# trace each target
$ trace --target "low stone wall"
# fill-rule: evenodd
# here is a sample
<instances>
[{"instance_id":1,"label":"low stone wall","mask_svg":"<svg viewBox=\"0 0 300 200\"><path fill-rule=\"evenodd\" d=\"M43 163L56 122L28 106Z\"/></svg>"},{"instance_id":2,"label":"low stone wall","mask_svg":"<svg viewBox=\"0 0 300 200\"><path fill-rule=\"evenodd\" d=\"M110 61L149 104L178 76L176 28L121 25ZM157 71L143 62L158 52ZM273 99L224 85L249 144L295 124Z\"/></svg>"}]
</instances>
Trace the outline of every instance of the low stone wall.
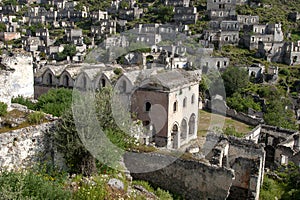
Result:
<instances>
[{"instance_id":1,"label":"low stone wall","mask_svg":"<svg viewBox=\"0 0 300 200\"><path fill-rule=\"evenodd\" d=\"M15 170L22 169L30 167L42 160L47 160L54 164L61 166L60 161L59 155L56 153L54 153L53 144L50 133L54 130L56 122L55 121L37 125L24 128L0 134L0 169Z\"/></svg>"},{"instance_id":2,"label":"low stone wall","mask_svg":"<svg viewBox=\"0 0 300 200\"><path fill-rule=\"evenodd\" d=\"M265 122L261 119L256 119L251 117L244 113L235 111L234 109L227 109L226 114L228 116L236 120L240 121L249 125L256 126L263 123Z\"/></svg>"},{"instance_id":3,"label":"low stone wall","mask_svg":"<svg viewBox=\"0 0 300 200\"><path fill-rule=\"evenodd\" d=\"M225 168L210 165L210 164L198 161L192 160L175 159L173 163L158 170L145 173L131 173L134 179L144 180L162 188L170 191L176 194L181 194L187 199L193 199L197 200L202 199L225 199L228 197L230 188L233 182L234 176L233 170ZM124 161L126 166L129 171L136 171L137 166L142 169L154 168L164 163L167 163L175 157L152 153L142 154L134 153L132 154L125 154Z\"/></svg>"},{"instance_id":4,"label":"low stone wall","mask_svg":"<svg viewBox=\"0 0 300 200\"><path fill-rule=\"evenodd\" d=\"M39 85L35 85L34 88L34 98L36 99L43 94L47 93L51 88L52 90L52 87L50 87Z\"/></svg>"}]
</instances>

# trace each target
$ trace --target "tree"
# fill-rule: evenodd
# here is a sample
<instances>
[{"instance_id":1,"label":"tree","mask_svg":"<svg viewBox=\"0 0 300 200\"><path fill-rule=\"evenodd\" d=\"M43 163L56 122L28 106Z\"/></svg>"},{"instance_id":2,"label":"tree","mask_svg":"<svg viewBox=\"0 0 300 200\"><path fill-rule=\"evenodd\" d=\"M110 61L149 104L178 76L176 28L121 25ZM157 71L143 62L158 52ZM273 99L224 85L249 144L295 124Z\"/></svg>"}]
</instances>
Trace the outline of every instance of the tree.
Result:
<instances>
[{"instance_id":1,"label":"tree","mask_svg":"<svg viewBox=\"0 0 300 200\"><path fill-rule=\"evenodd\" d=\"M84 92L75 96L74 107L65 111L57 127L54 138L60 152L64 154L68 168L70 173L82 173L85 175L91 175L97 171L95 157L101 156L101 162L110 166L118 167L119 160L123 149L131 148L134 144L134 139L120 129L113 115L112 108L112 88L106 87L102 89L96 94ZM125 118L122 114L122 108L116 107L121 118ZM95 97L95 104L91 101L90 97ZM113 143L115 145L108 145L107 140ZM125 119L124 123L130 125ZM86 102L89 102L87 106ZM94 111L96 111L94 116Z\"/></svg>"},{"instance_id":2,"label":"tree","mask_svg":"<svg viewBox=\"0 0 300 200\"><path fill-rule=\"evenodd\" d=\"M89 176L97 172L96 165L96 160L85 147L81 141L76 129L73 116L71 109L69 109L64 112L57 126L56 131L54 135L54 139L58 149L63 154L70 173L79 173L84 175Z\"/></svg>"},{"instance_id":3,"label":"tree","mask_svg":"<svg viewBox=\"0 0 300 200\"><path fill-rule=\"evenodd\" d=\"M76 46L72 44L68 44L64 46L64 50L63 51L58 53L58 57L57 60L60 61L64 60L68 57L66 56L73 57L76 53Z\"/></svg>"},{"instance_id":4,"label":"tree","mask_svg":"<svg viewBox=\"0 0 300 200\"><path fill-rule=\"evenodd\" d=\"M249 85L249 79L247 71L245 69L238 67L228 67L222 75L226 92L227 97L233 96L232 95L236 92L240 92Z\"/></svg>"},{"instance_id":5,"label":"tree","mask_svg":"<svg viewBox=\"0 0 300 200\"><path fill-rule=\"evenodd\" d=\"M291 129L297 129L294 116L293 111L287 108L288 103L289 104L288 100L283 98L278 98L280 99L274 99L268 103L266 112L264 114L264 119L267 124L280 127Z\"/></svg>"},{"instance_id":6,"label":"tree","mask_svg":"<svg viewBox=\"0 0 300 200\"><path fill-rule=\"evenodd\" d=\"M236 110L237 111L246 113L248 112L248 108L251 108L257 111L260 111L261 109L260 105L259 104L254 102L253 98L250 96L242 96L239 92L238 94L237 92L233 94L232 97L227 98L226 102L229 107Z\"/></svg>"}]
</instances>

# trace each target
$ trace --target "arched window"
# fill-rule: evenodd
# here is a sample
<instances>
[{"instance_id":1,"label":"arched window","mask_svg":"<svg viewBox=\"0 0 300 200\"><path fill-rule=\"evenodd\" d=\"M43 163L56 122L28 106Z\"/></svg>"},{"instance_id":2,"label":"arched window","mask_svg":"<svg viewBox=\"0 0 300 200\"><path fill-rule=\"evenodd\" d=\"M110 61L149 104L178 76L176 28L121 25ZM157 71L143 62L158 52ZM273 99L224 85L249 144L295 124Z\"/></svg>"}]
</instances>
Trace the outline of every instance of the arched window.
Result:
<instances>
[{"instance_id":1,"label":"arched window","mask_svg":"<svg viewBox=\"0 0 300 200\"><path fill-rule=\"evenodd\" d=\"M186 107L186 98L187 100L186 96L183 100L183 107Z\"/></svg>"},{"instance_id":2,"label":"arched window","mask_svg":"<svg viewBox=\"0 0 300 200\"><path fill-rule=\"evenodd\" d=\"M195 100L195 95L193 94L191 98L191 104L193 104Z\"/></svg>"},{"instance_id":3,"label":"arched window","mask_svg":"<svg viewBox=\"0 0 300 200\"><path fill-rule=\"evenodd\" d=\"M64 75L63 80L63 86L68 87L69 87L69 79L68 75Z\"/></svg>"},{"instance_id":4,"label":"arched window","mask_svg":"<svg viewBox=\"0 0 300 200\"><path fill-rule=\"evenodd\" d=\"M127 86L127 84L125 80L123 80L122 85L122 92L126 92Z\"/></svg>"},{"instance_id":5,"label":"arched window","mask_svg":"<svg viewBox=\"0 0 300 200\"><path fill-rule=\"evenodd\" d=\"M48 85L52 85L53 84L53 80L52 75L51 73L48 73L47 77L48 75L47 80Z\"/></svg>"},{"instance_id":6,"label":"arched window","mask_svg":"<svg viewBox=\"0 0 300 200\"><path fill-rule=\"evenodd\" d=\"M189 135L194 135L196 132L196 128L195 130L196 124L196 115L194 114L192 114L189 120Z\"/></svg>"},{"instance_id":7,"label":"arched window","mask_svg":"<svg viewBox=\"0 0 300 200\"><path fill-rule=\"evenodd\" d=\"M151 107L151 103L150 102L146 102L145 105L145 111L148 112L150 111Z\"/></svg>"},{"instance_id":8,"label":"arched window","mask_svg":"<svg viewBox=\"0 0 300 200\"><path fill-rule=\"evenodd\" d=\"M173 107L173 112L176 112L177 110L177 102L178 101L174 102Z\"/></svg>"},{"instance_id":9,"label":"arched window","mask_svg":"<svg viewBox=\"0 0 300 200\"><path fill-rule=\"evenodd\" d=\"M101 87L105 87L106 86L106 82L104 78L102 78L101 81Z\"/></svg>"},{"instance_id":10,"label":"arched window","mask_svg":"<svg viewBox=\"0 0 300 200\"><path fill-rule=\"evenodd\" d=\"M87 80L85 76L83 76L83 88L86 89L87 87Z\"/></svg>"}]
</instances>

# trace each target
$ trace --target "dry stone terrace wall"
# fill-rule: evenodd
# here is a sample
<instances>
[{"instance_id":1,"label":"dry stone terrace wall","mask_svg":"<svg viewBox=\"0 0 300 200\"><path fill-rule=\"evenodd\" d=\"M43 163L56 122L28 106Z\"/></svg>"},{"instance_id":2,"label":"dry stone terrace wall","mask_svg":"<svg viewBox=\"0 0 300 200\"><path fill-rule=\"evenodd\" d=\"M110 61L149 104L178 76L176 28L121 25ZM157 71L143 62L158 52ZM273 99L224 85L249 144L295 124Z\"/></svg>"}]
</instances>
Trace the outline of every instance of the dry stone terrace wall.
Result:
<instances>
[{"instance_id":1,"label":"dry stone terrace wall","mask_svg":"<svg viewBox=\"0 0 300 200\"><path fill-rule=\"evenodd\" d=\"M131 173L134 179L144 180L162 188L170 191L176 194L181 194L187 199L193 199L197 200L202 199L209 199L213 200L226 199L229 194L229 190L232 184L234 178L234 174L233 170L215 166L203 162L191 160L176 159L173 163L161 169L155 171L144 173ZM129 154L125 154L124 159L126 167L130 171L136 171L136 166L142 169L145 169L153 167L162 163L168 163L169 160L175 159L170 156L152 153L142 154L137 153L133 155Z\"/></svg>"},{"instance_id":2,"label":"dry stone terrace wall","mask_svg":"<svg viewBox=\"0 0 300 200\"><path fill-rule=\"evenodd\" d=\"M0 134L0 169L15 170L27 168L32 166L41 160L47 160L53 163L61 166L60 161L58 154L54 152L51 138L50 138L48 133L52 132L55 127L56 121L50 122L39 125L24 128Z\"/></svg>"}]
</instances>

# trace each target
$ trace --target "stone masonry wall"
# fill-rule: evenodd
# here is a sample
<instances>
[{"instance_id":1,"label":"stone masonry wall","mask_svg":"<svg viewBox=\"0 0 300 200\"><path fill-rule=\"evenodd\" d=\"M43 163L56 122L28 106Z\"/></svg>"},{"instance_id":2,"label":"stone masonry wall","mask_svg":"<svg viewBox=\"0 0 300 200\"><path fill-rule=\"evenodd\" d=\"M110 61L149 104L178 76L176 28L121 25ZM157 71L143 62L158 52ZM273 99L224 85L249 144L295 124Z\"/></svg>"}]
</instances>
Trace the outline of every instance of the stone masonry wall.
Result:
<instances>
[{"instance_id":1,"label":"stone masonry wall","mask_svg":"<svg viewBox=\"0 0 300 200\"><path fill-rule=\"evenodd\" d=\"M234 177L234 173L232 170L211 165L200 161L176 159L173 163L158 170L145 173L131 173L134 179L144 180L162 188L170 191L174 193L183 195L187 199L196 199L194 200L203 199L226 199L229 194L229 190L232 184ZM126 167L130 171L136 171L137 166L141 169L154 168L163 163L166 163L175 158L170 156L152 153L142 154L135 153L137 154L125 154L124 159Z\"/></svg>"},{"instance_id":2,"label":"stone masonry wall","mask_svg":"<svg viewBox=\"0 0 300 200\"><path fill-rule=\"evenodd\" d=\"M59 160L56 153L54 156L54 152L51 138L49 136L49 132L53 131L56 121L50 122L39 125L27 127L20 129L0 134L0 169L14 170L23 169L34 165L37 161L45 159L55 164L61 165L59 163L60 158Z\"/></svg>"},{"instance_id":3,"label":"stone masonry wall","mask_svg":"<svg viewBox=\"0 0 300 200\"><path fill-rule=\"evenodd\" d=\"M10 107L11 101L11 93L9 85L11 85L11 81L10 76L11 72L9 71L4 70L0 70L0 102L4 102L5 103Z\"/></svg>"}]
</instances>

